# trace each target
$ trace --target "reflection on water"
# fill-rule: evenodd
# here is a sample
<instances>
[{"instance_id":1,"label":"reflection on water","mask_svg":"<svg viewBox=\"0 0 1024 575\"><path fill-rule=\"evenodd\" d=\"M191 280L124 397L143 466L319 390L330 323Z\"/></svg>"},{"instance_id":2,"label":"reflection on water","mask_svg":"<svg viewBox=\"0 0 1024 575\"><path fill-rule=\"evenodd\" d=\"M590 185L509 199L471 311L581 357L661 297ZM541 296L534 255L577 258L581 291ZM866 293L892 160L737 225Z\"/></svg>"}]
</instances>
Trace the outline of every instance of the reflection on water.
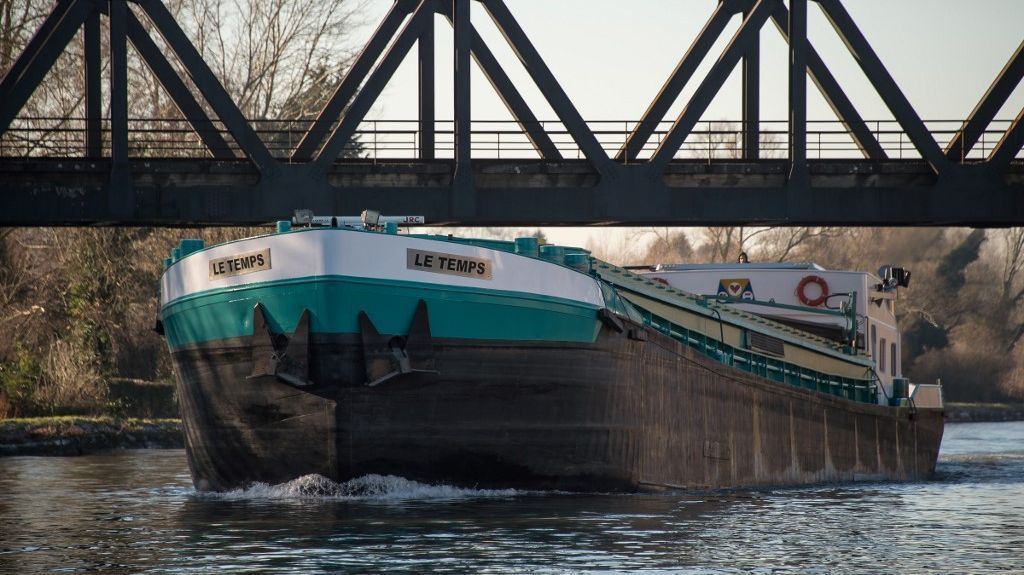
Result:
<instances>
[{"instance_id":1,"label":"reflection on water","mask_svg":"<svg viewBox=\"0 0 1024 575\"><path fill-rule=\"evenodd\" d=\"M629 495L541 493L428 486L398 478L371 476L339 485L313 475L278 487L262 485L220 496L194 493L182 451L134 451L76 458L0 458L0 573L104 572L109 573L208 573L214 571L284 573L386 572L693 573L1024 573L1024 423L949 424L935 482L899 484L866 484L775 490Z\"/></svg>"}]
</instances>

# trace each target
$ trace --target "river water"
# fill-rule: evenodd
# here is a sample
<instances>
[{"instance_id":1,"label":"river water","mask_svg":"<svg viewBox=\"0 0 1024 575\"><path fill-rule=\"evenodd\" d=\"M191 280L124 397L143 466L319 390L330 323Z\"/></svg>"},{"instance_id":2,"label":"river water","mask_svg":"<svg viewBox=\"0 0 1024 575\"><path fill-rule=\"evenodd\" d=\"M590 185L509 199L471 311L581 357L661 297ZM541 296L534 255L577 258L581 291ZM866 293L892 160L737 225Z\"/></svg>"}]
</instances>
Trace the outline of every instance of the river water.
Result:
<instances>
[{"instance_id":1,"label":"river water","mask_svg":"<svg viewBox=\"0 0 1024 575\"><path fill-rule=\"evenodd\" d=\"M367 477L340 485L314 477L222 495L197 494L192 488L182 450L127 451L73 458L0 458L0 573L395 573L830 573L1024 573L1024 422L948 424L935 481L884 485L880 483L789 489L646 495L580 494L469 490L419 484L392 477Z\"/></svg>"}]
</instances>

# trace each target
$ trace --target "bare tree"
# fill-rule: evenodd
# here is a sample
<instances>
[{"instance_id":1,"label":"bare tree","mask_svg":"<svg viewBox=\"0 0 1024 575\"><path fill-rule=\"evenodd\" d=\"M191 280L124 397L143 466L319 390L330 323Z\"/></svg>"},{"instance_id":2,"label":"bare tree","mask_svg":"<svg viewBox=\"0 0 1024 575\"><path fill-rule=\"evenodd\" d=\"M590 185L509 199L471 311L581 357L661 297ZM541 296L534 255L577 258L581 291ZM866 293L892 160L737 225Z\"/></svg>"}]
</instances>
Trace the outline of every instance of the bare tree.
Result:
<instances>
[{"instance_id":1,"label":"bare tree","mask_svg":"<svg viewBox=\"0 0 1024 575\"><path fill-rule=\"evenodd\" d=\"M367 0L311 0L300 2L285 0L170 0L168 6L240 109L250 120L293 120L311 117L323 105L349 64L352 54L347 37L358 24ZM84 139L80 118L84 116L83 34L79 33L70 43L7 132L3 143L31 156L42 153L65 154L81 151ZM129 112L133 129L130 140L133 156L195 154L190 146L167 145L166 138L183 138L202 146L194 135L143 134L137 128L187 128L171 100L134 51L129 48ZM0 0L0 74L8 70L52 7L47 3L27 0ZM166 54L172 53L142 13L128 4ZM201 103L205 102L175 58L170 57L170 61ZM109 60L103 57L104 85L109 78ZM101 32L101 43L108 46L108 34Z\"/></svg>"},{"instance_id":2,"label":"bare tree","mask_svg":"<svg viewBox=\"0 0 1024 575\"><path fill-rule=\"evenodd\" d=\"M11 67L19 52L41 23L50 7L46 3L27 0L0 0L0 76Z\"/></svg>"},{"instance_id":3,"label":"bare tree","mask_svg":"<svg viewBox=\"0 0 1024 575\"><path fill-rule=\"evenodd\" d=\"M673 263L685 262L693 259L694 251L688 236L683 229L667 227L642 228L634 237L638 240L647 242L647 249L641 260L635 263L642 264Z\"/></svg>"},{"instance_id":4,"label":"bare tree","mask_svg":"<svg viewBox=\"0 0 1024 575\"><path fill-rule=\"evenodd\" d=\"M32 302L29 296L36 279L29 252L19 241L21 235L16 228L1 228L0 233L0 330L6 331L11 330L18 331L32 316L46 310L37 302ZM0 349L1 355L10 350Z\"/></svg>"},{"instance_id":5,"label":"bare tree","mask_svg":"<svg viewBox=\"0 0 1024 575\"><path fill-rule=\"evenodd\" d=\"M977 281L986 285L987 289L983 293L989 294L987 307L991 315L990 322L1000 335L1002 349L1012 352L1024 334L1024 314L1021 309L1024 305L1024 283L1021 276L1024 269L1024 228L1017 227L990 231L989 235L995 240L989 258L988 268ZM998 290L992 290L993 278L998 280Z\"/></svg>"},{"instance_id":6,"label":"bare tree","mask_svg":"<svg viewBox=\"0 0 1024 575\"><path fill-rule=\"evenodd\" d=\"M702 260L708 262L734 262L740 253L752 250L756 243L756 238L775 229L770 227L759 227L726 226L722 227L709 227L704 229L702 236L702 242L698 250Z\"/></svg>"},{"instance_id":7,"label":"bare tree","mask_svg":"<svg viewBox=\"0 0 1024 575\"><path fill-rule=\"evenodd\" d=\"M681 149L685 152L688 157L699 159L705 159L710 162L717 159L734 160L743 159L743 130L738 123L721 120L700 123L685 141ZM774 132L759 132L759 156L763 158L776 158L783 157L785 149L778 134Z\"/></svg>"},{"instance_id":8,"label":"bare tree","mask_svg":"<svg viewBox=\"0 0 1024 575\"><path fill-rule=\"evenodd\" d=\"M43 83L36 90L23 109L21 117L14 120L2 137L1 144L11 150L26 154L43 155L67 153L67 148L81 147L81 136L68 128L80 128L73 123L72 118L82 116L84 98L81 80L75 70L81 60L81 43L72 41L66 51L59 57ZM51 3L28 0L0 0L0 75L6 74L52 8Z\"/></svg>"},{"instance_id":9,"label":"bare tree","mask_svg":"<svg viewBox=\"0 0 1024 575\"><path fill-rule=\"evenodd\" d=\"M838 236L840 231L836 228L824 227L790 227L788 228L769 228L759 239L754 257L762 261L782 262L796 258L800 258L813 260L817 250L825 240Z\"/></svg>"},{"instance_id":10,"label":"bare tree","mask_svg":"<svg viewBox=\"0 0 1024 575\"><path fill-rule=\"evenodd\" d=\"M297 101L328 74L337 79L352 58L347 36L360 24L360 16L367 0L312 0L301 2L289 0L176 0L171 8L185 29L193 32L193 42L246 116L252 119L290 119L280 117L286 103ZM318 109L322 102L308 102L309 109Z\"/></svg>"},{"instance_id":11,"label":"bare tree","mask_svg":"<svg viewBox=\"0 0 1024 575\"><path fill-rule=\"evenodd\" d=\"M1000 295L1000 300L1010 303L1016 306L1024 299L1024 282L1019 281L1021 273L1024 268L1024 228L1019 227L1000 230L992 232L998 239L1002 254L1002 261Z\"/></svg>"},{"instance_id":12,"label":"bare tree","mask_svg":"<svg viewBox=\"0 0 1024 575\"><path fill-rule=\"evenodd\" d=\"M779 262L792 259L799 250L837 233L836 229L823 227L708 227L702 235L703 242L697 252L703 260L713 262L734 262L741 252L747 253L755 260ZM723 121L707 123L706 130L694 132L687 141L687 149L692 157L705 158L710 162L716 159L739 160L743 158L742 140L743 132L739 124ZM784 149L778 134L771 132L761 132L759 136L759 155L763 158L781 157Z\"/></svg>"},{"instance_id":13,"label":"bare tree","mask_svg":"<svg viewBox=\"0 0 1024 575\"><path fill-rule=\"evenodd\" d=\"M190 232L146 229L0 229L0 328L11 336L0 341L0 417L16 398L18 413L102 408L107 380L115 375L160 380L171 375L164 342L151 331L157 310L153 295L163 259L180 237ZM366 0L311 0L303 2L280 0L169 0L169 7L245 115L254 120L309 118L323 105L349 64L351 53L347 40ZM3 138L3 145L18 144L19 154L74 154L84 143L82 126L69 123L84 116L83 35L79 32L38 87ZM160 127L156 120L182 120L178 110L136 52L129 48L129 115L133 127ZM0 0L0 75L7 72L51 8L50 3L31 0ZM201 104L206 102L141 10L128 4ZM133 155L183 153L148 137L130 133ZM191 233L212 242L253 234L253 230L197 230ZM104 87L109 79L109 60L104 56ZM6 392L8 382L20 392L17 397ZM109 36L103 30L100 40L106 45Z\"/></svg>"}]
</instances>

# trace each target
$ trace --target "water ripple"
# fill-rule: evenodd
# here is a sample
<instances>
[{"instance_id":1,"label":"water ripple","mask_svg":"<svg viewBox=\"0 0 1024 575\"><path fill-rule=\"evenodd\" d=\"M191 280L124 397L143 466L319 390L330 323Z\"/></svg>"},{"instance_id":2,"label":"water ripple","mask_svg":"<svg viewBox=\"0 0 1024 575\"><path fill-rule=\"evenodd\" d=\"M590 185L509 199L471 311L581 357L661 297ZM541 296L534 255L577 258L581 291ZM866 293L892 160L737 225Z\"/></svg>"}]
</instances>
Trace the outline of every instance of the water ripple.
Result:
<instances>
[{"instance_id":1,"label":"water ripple","mask_svg":"<svg viewBox=\"0 0 1024 575\"><path fill-rule=\"evenodd\" d=\"M281 485L258 485L224 494L198 494L192 489L182 451L135 451L74 458L7 458L0 465L0 573L136 573L178 575L196 573L390 573L695 574L844 574L877 573L1024 574L1024 423L949 425L934 482L876 483L715 492L616 495L468 489L420 483L393 476L369 476L339 483L312 474Z\"/></svg>"},{"instance_id":2,"label":"water ripple","mask_svg":"<svg viewBox=\"0 0 1024 575\"><path fill-rule=\"evenodd\" d=\"M368 475L339 483L317 474L310 474L282 484L272 485L256 483L247 488L221 493L204 493L199 496L215 499L234 500L269 500L308 499L360 501L395 502L413 500L455 501L478 498L513 497L527 493L513 489L473 489L442 485L430 485L391 475Z\"/></svg>"}]
</instances>

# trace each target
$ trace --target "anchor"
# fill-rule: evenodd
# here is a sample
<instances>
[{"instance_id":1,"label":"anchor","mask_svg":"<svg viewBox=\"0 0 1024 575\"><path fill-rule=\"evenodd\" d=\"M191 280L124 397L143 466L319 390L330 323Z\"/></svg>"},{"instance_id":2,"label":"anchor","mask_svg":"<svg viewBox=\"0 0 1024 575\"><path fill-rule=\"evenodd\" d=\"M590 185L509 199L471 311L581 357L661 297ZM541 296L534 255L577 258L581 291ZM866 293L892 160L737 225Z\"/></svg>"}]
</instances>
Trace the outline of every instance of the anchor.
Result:
<instances>
[{"instance_id":1,"label":"anchor","mask_svg":"<svg viewBox=\"0 0 1024 575\"><path fill-rule=\"evenodd\" d=\"M435 362L426 303L422 298L418 303L407 335L388 337L381 335L366 312L361 310L358 317L367 380L366 385L372 387L400 376L439 373L435 368Z\"/></svg>"},{"instance_id":2,"label":"anchor","mask_svg":"<svg viewBox=\"0 0 1024 575\"><path fill-rule=\"evenodd\" d=\"M247 378L272 376L284 383L297 387L307 387L314 384L309 379L310 353L309 349L310 329L309 309L304 309L293 334L289 337L284 334L274 333L267 322L263 304L257 304L253 309L252 372Z\"/></svg>"}]
</instances>

